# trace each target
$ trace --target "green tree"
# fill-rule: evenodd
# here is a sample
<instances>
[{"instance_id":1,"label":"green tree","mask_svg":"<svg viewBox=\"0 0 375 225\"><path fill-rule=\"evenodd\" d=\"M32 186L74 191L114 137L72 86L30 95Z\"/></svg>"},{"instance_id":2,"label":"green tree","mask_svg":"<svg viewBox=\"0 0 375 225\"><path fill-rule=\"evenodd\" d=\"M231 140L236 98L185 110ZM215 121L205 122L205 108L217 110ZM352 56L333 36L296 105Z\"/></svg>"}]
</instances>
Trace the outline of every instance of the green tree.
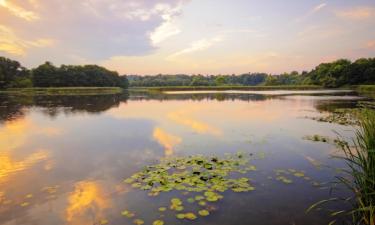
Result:
<instances>
[{"instance_id":1,"label":"green tree","mask_svg":"<svg viewBox=\"0 0 375 225\"><path fill-rule=\"evenodd\" d=\"M30 82L29 71L24 67L17 61L9 59L4 57L0 57L0 88L20 87L21 86L29 86Z\"/></svg>"},{"instance_id":2,"label":"green tree","mask_svg":"<svg viewBox=\"0 0 375 225\"><path fill-rule=\"evenodd\" d=\"M215 79L215 82L216 86L221 86L226 84L226 78L223 76L222 75L218 75Z\"/></svg>"}]
</instances>

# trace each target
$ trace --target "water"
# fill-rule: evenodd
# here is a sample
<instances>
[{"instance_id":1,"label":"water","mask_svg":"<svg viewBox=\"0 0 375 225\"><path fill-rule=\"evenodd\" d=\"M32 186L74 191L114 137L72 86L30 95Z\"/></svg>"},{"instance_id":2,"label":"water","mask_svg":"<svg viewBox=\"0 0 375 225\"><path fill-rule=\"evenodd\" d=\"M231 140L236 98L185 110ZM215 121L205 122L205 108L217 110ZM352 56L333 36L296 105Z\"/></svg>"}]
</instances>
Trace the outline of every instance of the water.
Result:
<instances>
[{"instance_id":1,"label":"water","mask_svg":"<svg viewBox=\"0 0 375 225\"><path fill-rule=\"evenodd\" d=\"M328 190L312 185L333 181L338 169L346 166L340 161L331 157L339 148L333 144L316 142L302 139L307 135L318 134L335 138L338 132L349 140L353 135L353 127L315 121L309 118L319 116L334 108L353 107L363 99L354 92L274 92L254 93L190 93L148 94L139 92L130 94L93 96L34 96L0 95L0 224L10 225L33 224L133 224L131 219L121 216L121 212L126 209L133 211L148 224L161 217L157 207L168 206L170 198L178 193L161 194L157 197L150 197L143 191L133 189L121 181L146 166L157 163L160 158L200 154L222 156L226 153L236 153L240 151L255 158L252 162L258 170L245 175L251 178L256 191L244 193L225 192L223 201L212 203L212 215L192 221L175 219L175 212L166 211L161 218L167 224L281 224L327 224L331 219L325 211L304 213L310 205L329 196ZM286 184L275 179L277 169L293 169L304 172L306 179L290 176L294 183ZM332 208L338 210L346 206L330 204Z\"/></svg>"}]
</instances>

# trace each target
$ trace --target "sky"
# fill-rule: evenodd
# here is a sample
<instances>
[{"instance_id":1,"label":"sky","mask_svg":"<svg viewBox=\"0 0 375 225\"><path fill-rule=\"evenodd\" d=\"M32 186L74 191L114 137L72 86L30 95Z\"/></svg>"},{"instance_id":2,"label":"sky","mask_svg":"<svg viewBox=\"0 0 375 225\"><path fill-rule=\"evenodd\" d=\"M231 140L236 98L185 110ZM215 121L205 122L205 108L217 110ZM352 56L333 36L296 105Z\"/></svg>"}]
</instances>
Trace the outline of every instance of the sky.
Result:
<instances>
[{"instance_id":1,"label":"sky","mask_svg":"<svg viewBox=\"0 0 375 225\"><path fill-rule=\"evenodd\" d=\"M97 64L117 71L121 74L136 74L143 75L166 74L238 74L250 72L263 72L277 74L285 72L309 70L321 63L343 58L354 60L361 57L375 57L375 0L328 0L324 1L312 0L286 0L282 1L270 0L256 1L250 0L64 0L0 0L0 55L20 61L25 67L32 68L51 60L55 65L66 64Z\"/></svg>"}]
</instances>

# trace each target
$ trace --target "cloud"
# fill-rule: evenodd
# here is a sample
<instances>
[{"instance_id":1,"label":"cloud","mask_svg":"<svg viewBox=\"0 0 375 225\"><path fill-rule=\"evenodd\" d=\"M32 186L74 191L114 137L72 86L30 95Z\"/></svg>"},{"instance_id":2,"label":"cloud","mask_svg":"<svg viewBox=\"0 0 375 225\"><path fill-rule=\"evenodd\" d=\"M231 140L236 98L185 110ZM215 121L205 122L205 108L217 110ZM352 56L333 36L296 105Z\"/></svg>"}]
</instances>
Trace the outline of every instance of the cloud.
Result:
<instances>
[{"instance_id":1,"label":"cloud","mask_svg":"<svg viewBox=\"0 0 375 225\"><path fill-rule=\"evenodd\" d=\"M14 3L9 0L0 0L0 7L2 7L6 8L9 12L18 17L28 21L31 21L39 19L39 17L35 12L27 10L20 6L15 3Z\"/></svg>"},{"instance_id":2,"label":"cloud","mask_svg":"<svg viewBox=\"0 0 375 225\"><path fill-rule=\"evenodd\" d=\"M191 117L189 114L193 113L192 112L191 110L180 110L178 111L172 112L168 114L168 118L173 121L177 123L188 127L200 134L208 134L212 135L217 136L223 135L221 130L206 123L197 120ZM192 111L196 111L195 109Z\"/></svg>"},{"instance_id":3,"label":"cloud","mask_svg":"<svg viewBox=\"0 0 375 225\"><path fill-rule=\"evenodd\" d=\"M296 22L300 22L315 14L320 11L327 6L327 3L322 3L320 4L315 6L309 11L304 15L301 17L297 19L296 18Z\"/></svg>"},{"instance_id":4,"label":"cloud","mask_svg":"<svg viewBox=\"0 0 375 225\"><path fill-rule=\"evenodd\" d=\"M370 49L374 49L375 51L375 40L371 40L373 41L368 41L366 45L367 48Z\"/></svg>"},{"instance_id":5,"label":"cloud","mask_svg":"<svg viewBox=\"0 0 375 225\"><path fill-rule=\"evenodd\" d=\"M51 39L45 38L41 38L33 40L24 40L20 38L15 34L13 30L5 26L0 25L0 52L2 51L13 55L24 56L26 55L27 51L27 49L34 48L38 48L49 47L53 45L55 41Z\"/></svg>"},{"instance_id":6,"label":"cloud","mask_svg":"<svg viewBox=\"0 0 375 225\"><path fill-rule=\"evenodd\" d=\"M182 138L168 133L162 129L158 127L156 127L153 132L153 138L158 141L158 143L164 147L164 150L165 156L170 156L174 154L174 147L182 142Z\"/></svg>"},{"instance_id":7,"label":"cloud","mask_svg":"<svg viewBox=\"0 0 375 225\"><path fill-rule=\"evenodd\" d=\"M194 52L201 51L205 50L209 48L215 44L223 41L223 40L222 36L218 36L210 39L202 39L191 43L190 47L184 49L174 53L171 55L166 58L168 59L172 59L182 55L189 54Z\"/></svg>"},{"instance_id":8,"label":"cloud","mask_svg":"<svg viewBox=\"0 0 375 225\"><path fill-rule=\"evenodd\" d=\"M29 61L44 61L46 56L57 64L75 62L77 58L83 58L93 62L106 59L115 55L132 56L147 55L155 50L155 45L180 32L173 22L176 17L181 14L183 4L188 0L84 0L80 1L70 0L30 0L26 1L14 0L1 0L0 12L6 10L10 12L1 15L3 26L11 27L13 32L18 35L24 40L31 40L30 44L34 47L46 44L40 37L48 37L59 43L51 48L39 49L26 48L23 44L14 44L13 42L19 43L19 39L7 39L6 43L2 43L2 49L8 53L18 55L34 55ZM21 17L25 20L15 22L14 17Z\"/></svg>"},{"instance_id":9,"label":"cloud","mask_svg":"<svg viewBox=\"0 0 375 225\"><path fill-rule=\"evenodd\" d=\"M375 17L375 7L357 7L355 8L349 9L336 11L335 13L338 17L351 20L364 20L368 19L373 18Z\"/></svg>"},{"instance_id":10,"label":"cloud","mask_svg":"<svg viewBox=\"0 0 375 225\"><path fill-rule=\"evenodd\" d=\"M102 187L99 183L92 181L82 181L75 184L75 188L73 192L69 194L68 199L68 205L66 209L66 219L69 224L90 224L92 221L92 219L98 220L104 217L104 211L112 206L112 202L108 198ZM91 213L93 213L95 218L90 217Z\"/></svg>"},{"instance_id":11,"label":"cloud","mask_svg":"<svg viewBox=\"0 0 375 225\"><path fill-rule=\"evenodd\" d=\"M157 4L152 11L153 13L157 13L157 14L161 13L161 18L163 19L163 23L159 26L152 32L150 34L150 38L152 42L153 45L156 45L172 36L179 34L181 31L174 22L174 19L179 15L180 15L182 8L182 3L180 3L175 7L174 8L167 4Z\"/></svg>"},{"instance_id":12,"label":"cloud","mask_svg":"<svg viewBox=\"0 0 375 225\"><path fill-rule=\"evenodd\" d=\"M328 5L326 4L328 3L322 3L316 6L312 9L311 13L315 13L319 11Z\"/></svg>"}]
</instances>

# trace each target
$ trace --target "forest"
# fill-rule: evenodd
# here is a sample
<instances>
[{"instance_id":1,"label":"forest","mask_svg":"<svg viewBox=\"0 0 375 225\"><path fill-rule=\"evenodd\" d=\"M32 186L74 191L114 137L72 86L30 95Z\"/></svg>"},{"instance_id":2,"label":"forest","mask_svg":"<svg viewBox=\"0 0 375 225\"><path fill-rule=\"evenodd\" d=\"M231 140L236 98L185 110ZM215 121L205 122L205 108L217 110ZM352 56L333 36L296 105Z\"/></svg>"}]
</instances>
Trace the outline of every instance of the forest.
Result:
<instances>
[{"instance_id":1,"label":"forest","mask_svg":"<svg viewBox=\"0 0 375 225\"><path fill-rule=\"evenodd\" d=\"M126 76L119 76L118 72L111 71L103 67L95 65L85 65L81 66L71 65L62 65L59 67L54 66L51 62L47 62L37 67L30 70L24 67L17 61L1 57L0 58L0 88L4 89L9 88L45 87L117 87L128 88L128 81Z\"/></svg>"},{"instance_id":2,"label":"forest","mask_svg":"<svg viewBox=\"0 0 375 225\"><path fill-rule=\"evenodd\" d=\"M333 62L320 64L310 71L284 73L280 74L254 73L247 73L239 75L187 75L183 74L171 75L148 75L144 76L134 75L120 75L116 72L97 65L62 65L58 67L54 65L50 62L46 62L33 69L28 69L24 67L18 62L4 57L0 57L0 88L53 87L120 87L124 88L131 87L149 87L172 86L247 86L264 85L268 86L289 85L317 85L330 88L340 87L346 85L375 84L375 58L362 58L352 62L346 59L340 59Z\"/></svg>"},{"instance_id":3,"label":"forest","mask_svg":"<svg viewBox=\"0 0 375 225\"><path fill-rule=\"evenodd\" d=\"M341 59L328 63L322 63L309 72L305 71L300 73L296 71L274 75L263 73L247 73L239 75L182 75L169 75L143 76L131 75L127 76L129 81L129 85L133 87L145 87L168 86L238 86L267 85L271 86L286 85L316 85L333 88L348 85L371 84L375 84L375 58L362 58L353 62L345 59Z\"/></svg>"}]
</instances>

